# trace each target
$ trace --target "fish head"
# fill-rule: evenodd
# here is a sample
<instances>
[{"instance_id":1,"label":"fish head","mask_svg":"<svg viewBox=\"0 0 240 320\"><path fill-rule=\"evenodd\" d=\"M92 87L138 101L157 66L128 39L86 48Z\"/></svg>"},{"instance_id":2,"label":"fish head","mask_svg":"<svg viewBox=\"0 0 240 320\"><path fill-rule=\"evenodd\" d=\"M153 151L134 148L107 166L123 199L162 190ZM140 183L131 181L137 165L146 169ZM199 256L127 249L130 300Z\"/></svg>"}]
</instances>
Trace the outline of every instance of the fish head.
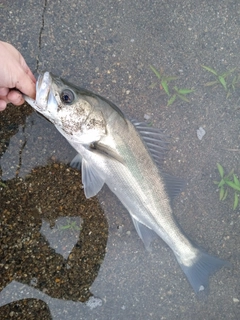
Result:
<instances>
[{"instance_id":1,"label":"fish head","mask_svg":"<svg viewBox=\"0 0 240 320\"><path fill-rule=\"evenodd\" d=\"M26 101L35 109L54 124L61 133L70 141L86 144L100 140L102 136L106 135L106 120L97 100L97 96L95 96L85 89L79 88L68 82L48 72L39 75L36 85L36 101L30 98L25 96Z\"/></svg>"}]
</instances>

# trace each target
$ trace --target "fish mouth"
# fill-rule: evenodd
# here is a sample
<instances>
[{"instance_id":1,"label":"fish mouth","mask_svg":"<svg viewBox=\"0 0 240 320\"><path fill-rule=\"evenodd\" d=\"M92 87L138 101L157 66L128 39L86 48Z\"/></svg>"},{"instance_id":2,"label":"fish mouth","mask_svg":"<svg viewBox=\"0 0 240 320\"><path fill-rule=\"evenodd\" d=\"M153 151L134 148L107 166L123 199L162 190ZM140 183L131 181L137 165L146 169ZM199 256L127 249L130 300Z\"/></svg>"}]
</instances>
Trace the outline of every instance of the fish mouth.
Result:
<instances>
[{"instance_id":1,"label":"fish mouth","mask_svg":"<svg viewBox=\"0 0 240 320\"><path fill-rule=\"evenodd\" d=\"M52 82L52 78L49 72L46 72L39 75L36 85L36 103L38 107L41 111L43 111L47 109L50 90Z\"/></svg>"},{"instance_id":2,"label":"fish mouth","mask_svg":"<svg viewBox=\"0 0 240 320\"><path fill-rule=\"evenodd\" d=\"M45 73L41 73L43 74L39 74L38 77L36 84L36 90L38 91L40 89L43 79Z\"/></svg>"},{"instance_id":3,"label":"fish mouth","mask_svg":"<svg viewBox=\"0 0 240 320\"><path fill-rule=\"evenodd\" d=\"M25 95L24 96L25 100L38 112L40 113L53 123L53 115L56 111L58 106L57 101L53 92L52 87L53 83L53 79L51 73L49 72L45 72L39 74L36 85L36 98L35 100Z\"/></svg>"}]
</instances>

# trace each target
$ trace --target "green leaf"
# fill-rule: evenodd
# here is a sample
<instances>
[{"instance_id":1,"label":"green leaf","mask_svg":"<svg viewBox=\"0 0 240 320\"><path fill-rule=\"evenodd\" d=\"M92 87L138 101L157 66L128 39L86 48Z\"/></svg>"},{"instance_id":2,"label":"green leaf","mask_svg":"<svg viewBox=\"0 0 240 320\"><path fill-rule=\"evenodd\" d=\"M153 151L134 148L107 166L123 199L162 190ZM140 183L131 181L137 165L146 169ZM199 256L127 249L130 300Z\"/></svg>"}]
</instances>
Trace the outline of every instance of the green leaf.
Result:
<instances>
[{"instance_id":1,"label":"green leaf","mask_svg":"<svg viewBox=\"0 0 240 320\"><path fill-rule=\"evenodd\" d=\"M161 75L151 64L150 67L151 69L159 79L161 79Z\"/></svg>"},{"instance_id":2,"label":"green leaf","mask_svg":"<svg viewBox=\"0 0 240 320\"><path fill-rule=\"evenodd\" d=\"M183 94L183 95L191 93L195 91L194 89L179 89L178 92L179 94Z\"/></svg>"},{"instance_id":3,"label":"green leaf","mask_svg":"<svg viewBox=\"0 0 240 320\"><path fill-rule=\"evenodd\" d=\"M234 76L233 80L232 81L232 85L234 88L235 90L235 85L238 81L238 76Z\"/></svg>"},{"instance_id":4,"label":"green leaf","mask_svg":"<svg viewBox=\"0 0 240 320\"><path fill-rule=\"evenodd\" d=\"M232 169L226 177L227 178L231 177L233 175L234 171L234 169Z\"/></svg>"},{"instance_id":5,"label":"green leaf","mask_svg":"<svg viewBox=\"0 0 240 320\"><path fill-rule=\"evenodd\" d=\"M224 179L221 179L221 180L218 185L218 187L221 187L226 183Z\"/></svg>"},{"instance_id":6,"label":"green leaf","mask_svg":"<svg viewBox=\"0 0 240 320\"><path fill-rule=\"evenodd\" d=\"M233 210L235 210L237 208L239 201L238 195L235 191L234 198Z\"/></svg>"},{"instance_id":7,"label":"green leaf","mask_svg":"<svg viewBox=\"0 0 240 320\"><path fill-rule=\"evenodd\" d=\"M70 226L68 225L64 226L60 226L59 230L60 229L61 230L65 230L70 228Z\"/></svg>"},{"instance_id":8,"label":"green leaf","mask_svg":"<svg viewBox=\"0 0 240 320\"><path fill-rule=\"evenodd\" d=\"M219 197L220 198L218 199L223 200L224 194L225 194L225 190L223 186L220 188Z\"/></svg>"},{"instance_id":9,"label":"green leaf","mask_svg":"<svg viewBox=\"0 0 240 320\"><path fill-rule=\"evenodd\" d=\"M169 82L175 80L179 79L178 78L177 76L171 76L167 77L164 77L165 81Z\"/></svg>"},{"instance_id":10,"label":"green leaf","mask_svg":"<svg viewBox=\"0 0 240 320\"><path fill-rule=\"evenodd\" d=\"M176 99L177 95L176 97L176 94L172 95L172 96L168 101L167 106L171 105Z\"/></svg>"},{"instance_id":11,"label":"green leaf","mask_svg":"<svg viewBox=\"0 0 240 320\"><path fill-rule=\"evenodd\" d=\"M190 102L185 96L181 94L177 94L180 99L186 102Z\"/></svg>"},{"instance_id":12,"label":"green leaf","mask_svg":"<svg viewBox=\"0 0 240 320\"><path fill-rule=\"evenodd\" d=\"M1 181L0 182L0 186L6 188L7 187L6 184Z\"/></svg>"},{"instance_id":13,"label":"green leaf","mask_svg":"<svg viewBox=\"0 0 240 320\"><path fill-rule=\"evenodd\" d=\"M224 175L224 170L222 166L218 163L217 162L217 167L220 175L221 177L222 179Z\"/></svg>"},{"instance_id":14,"label":"green leaf","mask_svg":"<svg viewBox=\"0 0 240 320\"><path fill-rule=\"evenodd\" d=\"M218 78L220 82L226 91L227 91L227 85L225 79L221 76L218 77Z\"/></svg>"},{"instance_id":15,"label":"green leaf","mask_svg":"<svg viewBox=\"0 0 240 320\"><path fill-rule=\"evenodd\" d=\"M230 90L229 92L228 90L226 97L227 100L231 94Z\"/></svg>"},{"instance_id":16,"label":"green leaf","mask_svg":"<svg viewBox=\"0 0 240 320\"><path fill-rule=\"evenodd\" d=\"M233 177L235 185L238 185L236 186L240 187L240 182L236 175L234 174L233 173Z\"/></svg>"},{"instance_id":17,"label":"green leaf","mask_svg":"<svg viewBox=\"0 0 240 320\"><path fill-rule=\"evenodd\" d=\"M153 83L148 87L152 89L155 87L156 87L157 83Z\"/></svg>"},{"instance_id":18,"label":"green leaf","mask_svg":"<svg viewBox=\"0 0 240 320\"><path fill-rule=\"evenodd\" d=\"M235 190L240 191L240 187L236 185L235 184L234 182L230 181L227 180L226 182L229 186Z\"/></svg>"},{"instance_id":19,"label":"green leaf","mask_svg":"<svg viewBox=\"0 0 240 320\"><path fill-rule=\"evenodd\" d=\"M205 86L212 86L218 83L218 81L210 81L212 82L208 82L203 85Z\"/></svg>"},{"instance_id":20,"label":"green leaf","mask_svg":"<svg viewBox=\"0 0 240 320\"><path fill-rule=\"evenodd\" d=\"M235 76L233 79L231 85L234 92L236 88L235 85L238 84L239 80L239 76Z\"/></svg>"},{"instance_id":21,"label":"green leaf","mask_svg":"<svg viewBox=\"0 0 240 320\"><path fill-rule=\"evenodd\" d=\"M226 198L228 194L228 190L226 189L225 193L222 199L223 202Z\"/></svg>"},{"instance_id":22,"label":"green leaf","mask_svg":"<svg viewBox=\"0 0 240 320\"><path fill-rule=\"evenodd\" d=\"M164 90L167 94L169 96L170 95L167 82L165 81L161 81L161 84Z\"/></svg>"},{"instance_id":23,"label":"green leaf","mask_svg":"<svg viewBox=\"0 0 240 320\"><path fill-rule=\"evenodd\" d=\"M202 65L203 68L208 71L214 74L214 75L218 76L217 72L209 67Z\"/></svg>"},{"instance_id":24,"label":"green leaf","mask_svg":"<svg viewBox=\"0 0 240 320\"><path fill-rule=\"evenodd\" d=\"M225 78L227 77L236 70L236 68L232 68L234 69L229 70L224 73L219 76L221 76Z\"/></svg>"}]
</instances>

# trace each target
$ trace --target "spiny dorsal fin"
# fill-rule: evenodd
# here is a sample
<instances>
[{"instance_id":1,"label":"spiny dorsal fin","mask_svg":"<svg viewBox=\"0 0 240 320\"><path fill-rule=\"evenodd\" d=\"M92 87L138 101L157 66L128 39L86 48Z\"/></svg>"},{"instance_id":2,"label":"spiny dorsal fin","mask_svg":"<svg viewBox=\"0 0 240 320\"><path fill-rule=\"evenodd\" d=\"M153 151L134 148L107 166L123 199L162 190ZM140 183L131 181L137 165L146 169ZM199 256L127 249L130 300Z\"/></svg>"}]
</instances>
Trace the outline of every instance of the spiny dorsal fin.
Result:
<instances>
[{"instance_id":1,"label":"spiny dorsal fin","mask_svg":"<svg viewBox=\"0 0 240 320\"><path fill-rule=\"evenodd\" d=\"M146 123L142 122L139 122L135 120L131 120L131 122L139 133L143 141L147 147L152 157L158 166L161 166L163 162L165 153L168 149L168 145L169 143L167 138L160 129L149 127Z\"/></svg>"}]
</instances>

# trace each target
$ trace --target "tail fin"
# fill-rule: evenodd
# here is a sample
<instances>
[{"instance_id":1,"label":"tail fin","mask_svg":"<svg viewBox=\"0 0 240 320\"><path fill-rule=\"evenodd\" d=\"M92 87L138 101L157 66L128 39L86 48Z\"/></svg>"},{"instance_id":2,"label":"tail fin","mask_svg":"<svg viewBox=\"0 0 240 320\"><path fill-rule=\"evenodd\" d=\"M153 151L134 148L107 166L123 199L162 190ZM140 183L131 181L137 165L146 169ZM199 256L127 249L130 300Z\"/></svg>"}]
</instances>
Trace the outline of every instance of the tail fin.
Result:
<instances>
[{"instance_id":1,"label":"tail fin","mask_svg":"<svg viewBox=\"0 0 240 320\"><path fill-rule=\"evenodd\" d=\"M184 265L178 258L179 263L188 280L196 293L200 293L201 291L205 291L206 293L208 286L208 282L209 276L221 268L225 266L230 268L230 263L228 262L212 256L199 250L196 260L189 266Z\"/></svg>"}]
</instances>

